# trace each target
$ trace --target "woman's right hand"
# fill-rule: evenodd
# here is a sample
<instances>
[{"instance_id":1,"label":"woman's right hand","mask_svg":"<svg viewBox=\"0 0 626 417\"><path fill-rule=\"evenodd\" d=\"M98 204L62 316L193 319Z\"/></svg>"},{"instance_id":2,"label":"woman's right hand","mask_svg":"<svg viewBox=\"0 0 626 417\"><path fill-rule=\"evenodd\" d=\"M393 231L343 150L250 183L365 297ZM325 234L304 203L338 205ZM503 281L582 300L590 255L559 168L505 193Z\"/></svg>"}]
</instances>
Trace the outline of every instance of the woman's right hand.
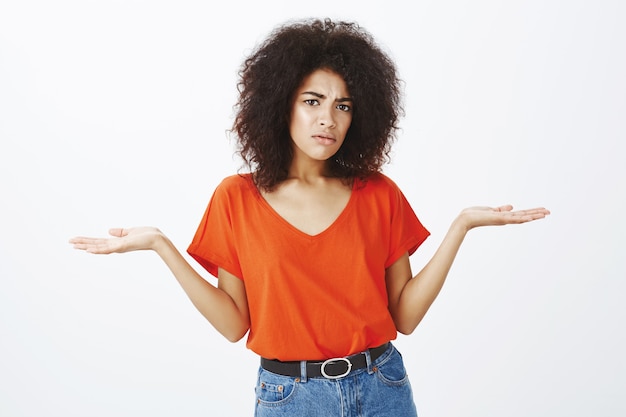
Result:
<instances>
[{"instance_id":1,"label":"woman's right hand","mask_svg":"<svg viewBox=\"0 0 626 417\"><path fill-rule=\"evenodd\" d=\"M109 230L109 234L114 237L108 238L76 237L72 238L69 242L76 249L85 251L89 253L100 254L121 253L140 250L154 250L155 246L159 239L165 237L159 229L152 227L138 227L129 229L119 228L114 228Z\"/></svg>"}]
</instances>

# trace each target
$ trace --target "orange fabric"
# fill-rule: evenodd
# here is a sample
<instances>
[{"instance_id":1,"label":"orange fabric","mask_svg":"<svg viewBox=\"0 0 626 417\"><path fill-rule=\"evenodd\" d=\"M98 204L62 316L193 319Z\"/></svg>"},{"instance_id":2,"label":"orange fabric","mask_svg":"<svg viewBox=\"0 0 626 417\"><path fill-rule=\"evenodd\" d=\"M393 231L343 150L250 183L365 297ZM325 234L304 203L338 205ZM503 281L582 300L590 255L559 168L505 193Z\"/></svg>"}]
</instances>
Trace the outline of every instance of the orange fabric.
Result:
<instances>
[{"instance_id":1,"label":"orange fabric","mask_svg":"<svg viewBox=\"0 0 626 417\"><path fill-rule=\"evenodd\" d=\"M227 177L216 189L188 251L203 267L216 277L219 266L245 281L251 321L247 347L263 357L284 360L313 360L344 356L383 344L396 338L397 332L387 307L385 269L406 252L413 253L429 235L396 185L384 174L376 174L363 183L356 181L348 204L333 224L316 236L307 235L286 222L263 198L254 185L249 174Z\"/></svg>"}]
</instances>

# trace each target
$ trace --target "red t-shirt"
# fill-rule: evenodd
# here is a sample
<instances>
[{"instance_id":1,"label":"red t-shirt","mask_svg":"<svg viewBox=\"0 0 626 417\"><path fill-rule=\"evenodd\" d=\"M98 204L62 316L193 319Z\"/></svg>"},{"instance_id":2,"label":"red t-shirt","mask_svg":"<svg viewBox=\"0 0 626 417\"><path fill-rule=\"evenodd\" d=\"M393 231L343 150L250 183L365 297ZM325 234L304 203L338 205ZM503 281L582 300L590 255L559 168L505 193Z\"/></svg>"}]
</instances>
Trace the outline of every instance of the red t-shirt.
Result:
<instances>
[{"instance_id":1,"label":"red t-shirt","mask_svg":"<svg viewBox=\"0 0 626 417\"><path fill-rule=\"evenodd\" d=\"M251 323L247 343L248 348L266 358L284 360L317 360L350 355L385 343L396 338L397 332L389 312L384 271L405 253L412 254L429 235L394 182L382 174L375 174L363 182L356 180L348 203L336 220L325 230L314 236L302 232L283 219L266 201L254 185L250 174L226 177L215 191L188 251L190 255L216 277L219 267L242 279L246 287Z\"/></svg>"}]
</instances>

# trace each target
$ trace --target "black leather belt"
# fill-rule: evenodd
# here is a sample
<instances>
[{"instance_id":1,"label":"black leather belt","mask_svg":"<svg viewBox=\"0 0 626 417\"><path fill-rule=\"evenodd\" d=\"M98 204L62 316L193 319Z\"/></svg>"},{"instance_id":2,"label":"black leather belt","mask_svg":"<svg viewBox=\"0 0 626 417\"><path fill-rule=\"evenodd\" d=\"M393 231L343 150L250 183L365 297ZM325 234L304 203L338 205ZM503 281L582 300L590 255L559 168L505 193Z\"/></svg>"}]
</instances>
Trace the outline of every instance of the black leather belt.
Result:
<instances>
[{"instance_id":1,"label":"black leather belt","mask_svg":"<svg viewBox=\"0 0 626 417\"><path fill-rule=\"evenodd\" d=\"M330 379L336 379L346 376L352 371L358 369L365 368L367 364L365 353L361 353L346 357L329 359L325 361L306 361L306 374L308 378L323 377ZM273 373L285 376L296 377L301 377L301 361L283 361L261 358L261 367L266 370ZM370 357L372 362L382 355L389 346L389 342L383 345L369 350Z\"/></svg>"}]
</instances>

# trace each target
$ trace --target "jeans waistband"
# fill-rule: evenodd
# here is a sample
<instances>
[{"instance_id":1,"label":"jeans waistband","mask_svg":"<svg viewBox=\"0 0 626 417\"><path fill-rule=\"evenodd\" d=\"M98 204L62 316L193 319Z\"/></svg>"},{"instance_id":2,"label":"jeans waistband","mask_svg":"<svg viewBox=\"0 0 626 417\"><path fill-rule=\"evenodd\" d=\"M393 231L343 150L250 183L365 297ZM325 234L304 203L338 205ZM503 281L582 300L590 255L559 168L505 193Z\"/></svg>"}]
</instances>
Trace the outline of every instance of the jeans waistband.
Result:
<instances>
[{"instance_id":1,"label":"jeans waistband","mask_svg":"<svg viewBox=\"0 0 626 417\"><path fill-rule=\"evenodd\" d=\"M364 368L368 366L366 352L348 356L348 357L333 358L323 361L283 361L261 358L261 367L270 372L284 376L309 378L320 377L331 379L341 378L348 375L352 371ZM389 348L389 343L377 347L366 350L370 358L370 363L382 355Z\"/></svg>"}]
</instances>

